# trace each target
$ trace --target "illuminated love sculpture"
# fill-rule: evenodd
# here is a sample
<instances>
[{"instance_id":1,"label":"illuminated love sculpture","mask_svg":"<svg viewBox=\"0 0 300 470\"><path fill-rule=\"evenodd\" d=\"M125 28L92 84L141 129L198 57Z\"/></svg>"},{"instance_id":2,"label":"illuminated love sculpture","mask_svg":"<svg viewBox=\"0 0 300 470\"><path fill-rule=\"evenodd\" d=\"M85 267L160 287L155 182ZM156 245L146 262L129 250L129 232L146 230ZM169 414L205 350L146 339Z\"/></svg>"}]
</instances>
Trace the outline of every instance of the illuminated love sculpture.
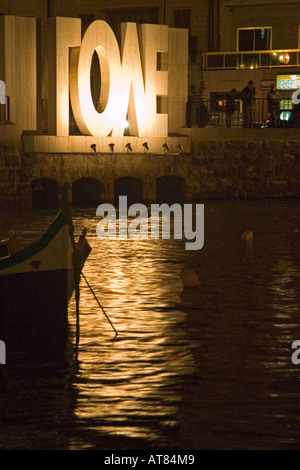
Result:
<instances>
[{"instance_id":1,"label":"illuminated love sculpture","mask_svg":"<svg viewBox=\"0 0 300 470\"><path fill-rule=\"evenodd\" d=\"M121 36L120 47L112 30L106 22L99 20L93 22L87 30L81 42L81 26L80 19L72 18L55 18L55 34L51 34L55 40L52 52L52 66L55 62L56 74L54 78L56 102L53 115L56 119L54 135L67 136L69 129L69 115L68 108L69 90L72 109L77 125L83 134L101 137L109 135L122 136L124 132L124 122L128 114L131 135L140 136L162 137L168 135L168 113L157 113L157 97L168 97L169 71L158 70L158 53L168 53L169 28L165 25L151 25L147 24L139 26L139 33L135 23L122 23L121 28ZM98 109L95 108L91 91L90 77L92 58L96 51L100 66L101 87ZM68 71L68 61L70 47L70 67ZM186 61L186 57L180 59Z\"/></svg>"},{"instance_id":2,"label":"illuminated love sculpture","mask_svg":"<svg viewBox=\"0 0 300 470\"><path fill-rule=\"evenodd\" d=\"M166 25L124 23L120 25L119 43L111 27L101 19L91 22L82 39L82 26L80 18L55 17L48 20L48 51L41 48L42 41L34 18L3 15L0 19L0 81L0 104L6 101L10 124L16 124L19 132L26 131L22 137L27 152L61 152L65 153L90 152L91 145L97 145L97 151L107 149L112 137L116 152L122 152L129 140L124 135L124 121L128 119L130 144L134 146L134 152L143 152L145 140L152 153L160 153L167 142L173 153L180 143L187 150L190 142L182 136L177 138L181 128L185 126L188 82L188 31L180 28L170 28ZM74 128L72 116L80 132ZM95 68L97 54L99 70ZM91 87L91 77L93 77L93 91Z\"/></svg>"}]
</instances>

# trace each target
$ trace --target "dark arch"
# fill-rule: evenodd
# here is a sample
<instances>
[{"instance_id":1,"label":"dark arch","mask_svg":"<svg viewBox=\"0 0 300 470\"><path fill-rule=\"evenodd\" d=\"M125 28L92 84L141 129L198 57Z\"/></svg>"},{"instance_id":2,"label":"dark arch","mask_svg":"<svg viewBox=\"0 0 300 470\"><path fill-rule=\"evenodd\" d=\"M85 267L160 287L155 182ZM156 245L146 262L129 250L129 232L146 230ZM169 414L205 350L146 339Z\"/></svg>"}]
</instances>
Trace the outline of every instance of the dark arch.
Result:
<instances>
[{"instance_id":1,"label":"dark arch","mask_svg":"<svg viewBox=\"0 0 300 470\"><path fill-rule=\"evenodd\" d=\"M39 178L32 181L31 184L32 206L32 209L56 209L58 206L59 185L55 180L48 178Z\"/></svg>"},{"instance_id":2,"label":"dark arch","mask_svg":"<svg viewBox=\"0 0 300 470\"><path fill-rule=\"evenodd\" d=\"M141 203L143 200L143 185L142 181L134 177L126 176L115 180L114 194L115 204L118 207L119 200L119 196L123 195L127 196L127 205L131 205L135 203Z\"/></svg>"},{"instance_id":3,"label":"dark arch","mask_svg":"<svg viewBox=\"0 0 300 470\"><path fill-rule=\"evenodd\" d=\"M184 178L176 176L163 176L156 179L156 203L166 203L170 204L175 203L180 203L184 202Z\"/></svg>"},{"instance_id":4,"label":"dark arch","mask_svg":"<svg viewBox=\"0 0 300 470\"><path fill-rule=\"evenodd\" d=\"M74 181L72 185L72 207L96 207L100 204L101 192L101 184L99 180L92 178L84 177Z\"/></svg>"}]
</instances>

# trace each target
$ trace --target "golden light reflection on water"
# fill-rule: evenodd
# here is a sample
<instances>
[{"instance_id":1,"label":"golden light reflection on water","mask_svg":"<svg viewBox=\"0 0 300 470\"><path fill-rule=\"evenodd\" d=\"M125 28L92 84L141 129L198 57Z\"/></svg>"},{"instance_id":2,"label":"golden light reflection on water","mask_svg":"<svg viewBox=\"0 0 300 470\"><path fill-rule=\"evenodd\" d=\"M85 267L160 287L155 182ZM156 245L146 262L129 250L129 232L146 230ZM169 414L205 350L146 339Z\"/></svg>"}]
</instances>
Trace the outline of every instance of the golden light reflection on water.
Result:
<instances>
[{"instance_id":1,"label":"golden light reflection on water","mask_svg":"<svg viewBox=\"0 0 300 470\"><path fill-rule=\"evenodd\" d=\"M0 421L7 423L0 437L12 448L129 449L143 448L178 449L300 449L299 367L291 362L291 342L300 338L300 272L299 203L295 201L245 201L208 203L204 249L197 253L186 253L181 241L154 240L144 241L101 241L96 238L94 211L79 211L74 216L75 227L87 226L93 251L84 269L87 278L118 332L116 336L85 282L81 279L79 365L74 374L73 368L68 387L63 376L59 378L28 379L1 411ZM39 228L42 232L49 219L36 215L27 226L28 214L17 221L30 239ZM182 268L194 266L199 276L200 286L196 289L183 289L181 279ZM241 234L246 230L254 231L252 245L241 242ZM70 315L73 333L75 329L75 304L73 298ZM32 424L24 427L24 416ZM41 429L38 439L36 429Z\"/></svg>"},{"instance_id":2,"label":"golden light reflection on water","mask_svg":"<svg viewBox=\"0 0 300 470\"><path fill-rule=\"evenodd\" d=\"M114 341L111 329L96 306L81 317L82 331L86 328L87 337L95 342L85 343L81 355L81 377L76 414L79 420L91 420L97 432L113 436L144 437L149 441L158 442L173 429L182 426L187 414L192 422L216 422L218 427L234 421L237 429L249 421L258 429L254 419L258 408L266 417L266 424L279 414L273 397L282 397L274 387L270 374L290 377L291 371L287 346L299 326L294 317L297 299L293 297L293 265L288 263L289 256L273 255L273 269L265 268L266 239L262 246L260 239L255 236L251 245L240 244L240 257L231 255L229 250L236 249L231 240L222 238L209 245L210 255L197 254L204 264L200 290L183 290L180 277L185 260L191 263L194 257L184 252L181 241L101 241L93 239L93 256L85 269L85 274L90 277L100 299L119 333ZM197 410L187 407L183 419L181 408L182 397L196 373L199 381L199 364L205 383L196 402L201 403L201 414L197 416ZM178 307L183 302L202 328L201 343L188 327L186 310ZM214 391L220 388L231 413L220 407ZM213 339L214 347L199 353L199 345L206 340L205 333ZM87 305L91 308L90 293L86 287L82 289L82 310ZM289 406L280 415L287 420L291 419ZM247 410L242 414L239 402L247 400ZM187 426L186 432L193 447L193 437ZM195 435L195 443L201 434L198 428ZM257 381L263 384L259 395ZM218 217L222 220L223 213L219 210Z\"/></svg>"},{"instance_id":3,"label":"golden light reflection on water","mask_svg":"<svg viewBox=\"0 0 300 470\"><path fill-rule=\"evenodd\" d=\"M116 337L111 327L93 297L87 285L81 280L80 309L80 326L81 336L79 352L80 368L80 380L77 385L78 389L77 418L81 420L93 419L94 429L101 433L131 437L146 437L150 440L160 439L160 428L166 426L176 426L176 415L185 381L195 370L195 363L187 330L184 326L185 314L177 308L183 287L180 278L182 263L177 256L181 251L180 242L163 240L100 240L92 235L89 239L93 249L92 253L84 269L85 275L118 333Z\"/></svg>"}]
</instances>

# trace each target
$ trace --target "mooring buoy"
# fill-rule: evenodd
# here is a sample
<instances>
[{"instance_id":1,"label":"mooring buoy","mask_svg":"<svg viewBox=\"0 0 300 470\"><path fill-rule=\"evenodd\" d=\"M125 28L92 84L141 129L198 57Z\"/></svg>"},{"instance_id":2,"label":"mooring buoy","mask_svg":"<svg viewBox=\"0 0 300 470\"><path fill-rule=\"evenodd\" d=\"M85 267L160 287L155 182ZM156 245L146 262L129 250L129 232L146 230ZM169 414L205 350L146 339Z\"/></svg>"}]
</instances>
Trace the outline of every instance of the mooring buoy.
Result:
<instances>
[{"instance_id":1,"label":"mooring buoy","mask_svg":"<svg viewBox=\"0 0 300 470\"><path fill-rule=\"evenodd\" d=\"M200 282L196 272L193 268L186 268L188 269L184 269L181 275L181 279L184 286L184 287L189 288L194 288L199 286L200 284Z\"/></svg>"}]
</instances>

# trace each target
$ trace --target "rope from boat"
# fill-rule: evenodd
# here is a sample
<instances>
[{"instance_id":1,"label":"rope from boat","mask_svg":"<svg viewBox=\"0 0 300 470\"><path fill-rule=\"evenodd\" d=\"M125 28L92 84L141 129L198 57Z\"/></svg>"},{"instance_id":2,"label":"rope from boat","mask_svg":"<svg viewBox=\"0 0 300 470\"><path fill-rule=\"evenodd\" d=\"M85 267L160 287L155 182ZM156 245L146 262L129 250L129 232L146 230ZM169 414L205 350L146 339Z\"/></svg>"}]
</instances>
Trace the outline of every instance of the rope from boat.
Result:
<instances>
[{"instance_id":1,"label":"rope from boat","mask_svg":"<svg viewBox=\"0 0 300 470\"><path fill-rule=\"evenodd\" d=\"M74 238L74 228L73 224L70 224L70 234L72 242L73 249L72 256L72 260L74 280L75 301L76 303L76 348L78 347L80 335L79 307L80 297L80 290L79 286L80 282L80 277L83 265L83 259ZM85 236L86 231L84 228L82 235Z\"/></svg>"},{"instance_id":2,"label":"rope from boat","mask_svg":"<svg viewBox=\"0 0 300 470\"><path fill-rule=\"evenodd\" d=\"M93 295L99 306L115 332L115 333L117 337L118 333L113 324L109 318L101 304L98 299L94 291L90 285L83 272L81 272L82 275L87 285L91 291Z\"/></svg>"}]
</instances>

